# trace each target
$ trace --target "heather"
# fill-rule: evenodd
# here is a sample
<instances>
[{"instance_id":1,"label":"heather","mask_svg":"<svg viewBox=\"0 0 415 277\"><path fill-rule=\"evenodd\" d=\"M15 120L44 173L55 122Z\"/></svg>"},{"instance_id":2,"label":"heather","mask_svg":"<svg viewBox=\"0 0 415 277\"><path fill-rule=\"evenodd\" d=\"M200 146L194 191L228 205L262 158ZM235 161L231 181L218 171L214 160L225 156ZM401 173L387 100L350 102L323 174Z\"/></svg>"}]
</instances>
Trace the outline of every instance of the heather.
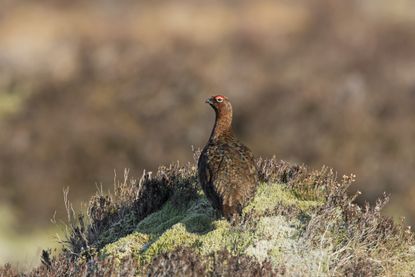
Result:
<instances>
[{"instance_id":1,"label":"heather","mask_svg":"<svg viewBox=\"0 0 415 277\"><path fill-rule=\"evenodd\" d=\"M116 179L113 192L106 194L99 190L90 200L87 215L77 214L67 198L66 205L70 219L65 239L61 241L62 251L44 250L42 256L42 265L23 275L30 276L149 276L184 275L227 276L236 274L242 276L387 276L395 275L408 276L415 271L415 245L414 236L410 229L402 224L394 223L392 219L381 215L381 210L388 200L386 196L373 205L358 206L354 201L356 196L348 196L346 190L354 181L354 175L338 178L333 171L325 167L320 170L309 170L304 166L294 165L274 159L257 159L261 182L254 198L244 209L241 217L228 222L218 215L201 192L198 182L194 164L162 166L154 173L144 172L140 178L131 177L127 170L122 178ZM6 276L19 274L11 266L7 265L1 269L0 273Z\"/></svg>"}]
</instances>

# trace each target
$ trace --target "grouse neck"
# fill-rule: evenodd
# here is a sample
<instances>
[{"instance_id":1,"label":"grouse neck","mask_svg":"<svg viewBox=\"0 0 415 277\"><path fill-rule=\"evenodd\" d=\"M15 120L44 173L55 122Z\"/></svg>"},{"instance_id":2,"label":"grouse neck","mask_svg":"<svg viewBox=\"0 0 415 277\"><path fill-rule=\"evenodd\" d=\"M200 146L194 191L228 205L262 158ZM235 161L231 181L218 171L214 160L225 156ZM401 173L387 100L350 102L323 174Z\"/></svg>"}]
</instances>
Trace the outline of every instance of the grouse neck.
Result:
<instances>
[{"instance_id":1,"label":"grouse neck","mask_svg":"<svg viewBox=\"0 0 415 277\"><path fill-rule=\"evenodd\" d=\"M217 139L224 136L231 136L233 135L232 128L232 113L225 113L221 111L216 111L216 115L215 122L210 138L213 139Z\"/></svg>"}]
</instances>

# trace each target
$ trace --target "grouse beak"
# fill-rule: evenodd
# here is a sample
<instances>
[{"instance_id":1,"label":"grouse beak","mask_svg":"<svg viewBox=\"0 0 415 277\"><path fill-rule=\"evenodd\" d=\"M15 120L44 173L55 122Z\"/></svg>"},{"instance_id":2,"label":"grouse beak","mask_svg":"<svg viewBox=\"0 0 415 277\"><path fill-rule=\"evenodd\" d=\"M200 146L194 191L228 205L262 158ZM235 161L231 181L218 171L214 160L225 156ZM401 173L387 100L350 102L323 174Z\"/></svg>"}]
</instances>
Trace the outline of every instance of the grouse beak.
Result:
<instances>
[{"instance_id":1,"label":"grouse beak","mask_svg":"<svg viewBox=\"0 0 415 277\"><path fill-rule=\"evenodd\" d=\"M211 105L213 104L213 102L211 98L209 98L204 102L207 103Z\"/></svg>"}]
</instances>

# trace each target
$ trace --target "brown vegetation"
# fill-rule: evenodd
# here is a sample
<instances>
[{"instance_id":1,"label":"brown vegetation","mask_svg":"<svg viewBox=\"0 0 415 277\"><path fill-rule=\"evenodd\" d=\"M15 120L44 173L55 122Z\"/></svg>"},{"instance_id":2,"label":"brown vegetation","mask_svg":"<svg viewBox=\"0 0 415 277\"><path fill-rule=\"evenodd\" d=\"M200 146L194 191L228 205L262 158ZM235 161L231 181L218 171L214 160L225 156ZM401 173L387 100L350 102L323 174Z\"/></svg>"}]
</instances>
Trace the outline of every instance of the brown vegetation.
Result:
<instances>
[{"instance_id":1,"label":"brown vegetation","mask_svg":"<svg viewBox=\"0 0 415 277\"><path fill-rule=\"evenodd\" d=\"M329 164L344 173L356 172L359 178L359 187L372 202L384 191L392 194L390 210L401 215L408 215L413 223L414 169L415 111L413 107L415 99L415 35L411 1L312 1L210 1L202 4L197 1L167 3L155 2L94 3L79 1L38 3L34 1L22 3L7 0L1 13L0 34L0 96L10 100L14 95L23 100L0 116L0 155L0 198L17 208L26 223L47 223L56 207L60 207L62 187L71 186L71 197L84 200L95 188L94 183L111 184L113 170L155 168L158 164L179 160L190 160L189 147L203 145L208 134L204 127L211 122L211 115L202 101L216 91L225 92L233 99L237 112L235 127L242 139L259 155L277 154L279 158L308 164L313 167Z\"/></svg>"}]
</instances>

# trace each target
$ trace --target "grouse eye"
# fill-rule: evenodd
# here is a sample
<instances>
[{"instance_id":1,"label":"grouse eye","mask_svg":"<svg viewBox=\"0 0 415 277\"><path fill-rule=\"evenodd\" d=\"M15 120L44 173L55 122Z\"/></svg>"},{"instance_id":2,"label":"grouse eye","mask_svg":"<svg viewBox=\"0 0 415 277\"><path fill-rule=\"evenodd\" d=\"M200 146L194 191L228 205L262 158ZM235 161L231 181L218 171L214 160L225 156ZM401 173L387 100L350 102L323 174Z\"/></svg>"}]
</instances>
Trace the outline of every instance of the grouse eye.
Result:
<instances>
[{"instance_id":1,"label":"grouse eye","mask_svg":"<svg viewBox=\"0 0 415 277\"><path fill-rule=\"evenodd\" d=\"M218 97L217 96L216 101L219 103L223 102L224 99L222 97Z\"/></svg>"}]
</instances>

